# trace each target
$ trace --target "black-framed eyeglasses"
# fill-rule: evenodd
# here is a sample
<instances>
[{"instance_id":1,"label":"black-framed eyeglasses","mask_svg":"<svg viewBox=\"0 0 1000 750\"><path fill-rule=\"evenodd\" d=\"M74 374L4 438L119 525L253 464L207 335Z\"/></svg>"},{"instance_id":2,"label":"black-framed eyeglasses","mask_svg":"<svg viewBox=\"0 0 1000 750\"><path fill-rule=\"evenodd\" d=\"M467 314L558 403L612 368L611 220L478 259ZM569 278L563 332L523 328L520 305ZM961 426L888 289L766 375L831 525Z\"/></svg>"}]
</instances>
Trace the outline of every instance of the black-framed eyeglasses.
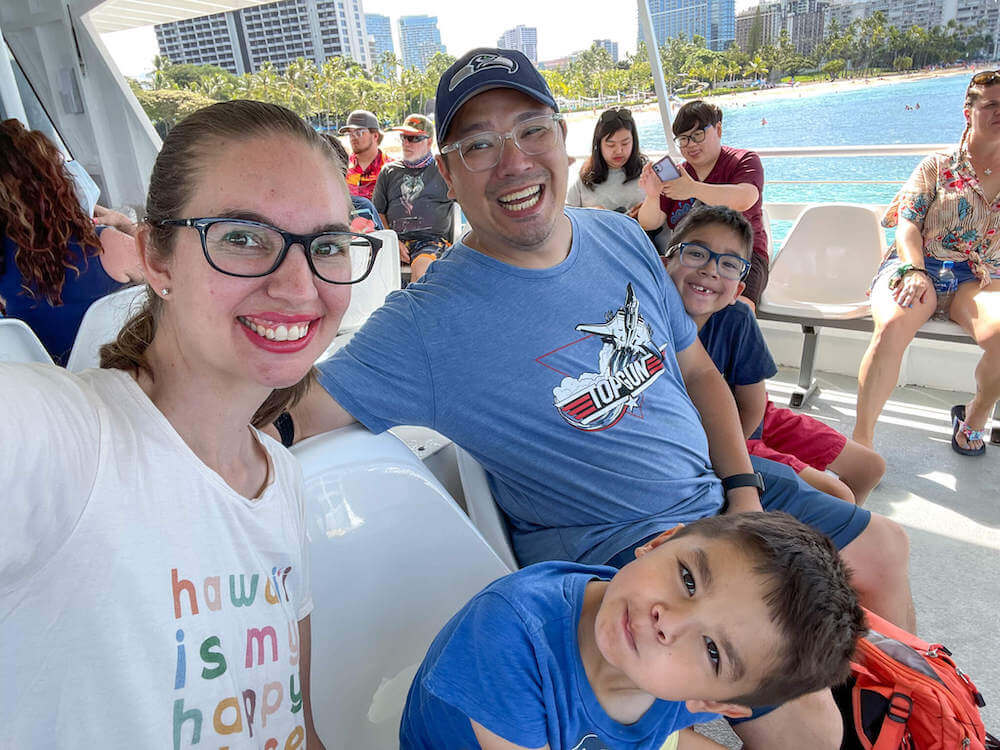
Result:
<instances>
[{"instance_id":1,"label":"black-framed eyeglasses","mask_svg":"<svg viewBox=\"0 0 1000 750\"><path fill-rule=\"evenodd\" d=\"M411 143L417 143L428 139L431 137L428 135L417 135L403 134L401 137L403 141Z\"/></svg>"},{"instance_id":2,"label":"black-framed eyeglasses","mask_svg":"<svg viewBox=\"0 0 1000 750\"><path fill-rule=\"evenodd\" d=\"M1000 70L993 70L989 71L984 71L974 74L971 79L969 86L977 85L981 86L986 85L990 85L996 83L1000 83Z\"/></svg>"},{"instance_id":3,"label":"black-framed eyeglasses","mask_svg":"<svg viewBox=\"0 0 1000 750\"><path fill-rule=\"evenodd\" d=\"M556 132L558 128L557 123L563 119L562 114L554 113L525 119L507 133L501 133L494 131L482 131L442 147L439 153L444 154L457 151L465 167L471 172L479 172L491 169L499 163L505 141L510 139L521 152L530 156L536 156L547 152L555 146L557 141Z\"/></svg>"},{"instance_id":4,"label":"black-framed eyeglasses","mask_svg":"<svg viewBox=\"0 0 1000 750\"><path fill-rule=\"evenodd\" d=\"M369 235L345 231L329 231L303 235L291 233L264 223L249 220L213 217L202 218L170 219L154 222L160 226L194 227L199 233L205 258L213 269L230 276L249 278L266 276L276 271L285 259L291 247L297 244L303 248L309 267L314 275L323 281L334 284L353 284L363 281L370 273L383 240Z\"/></svg>"},{"instance_id":5,"label":"black-framed eyeglasses","mask_svg":"<svg viewBox=\"0 0 1000 750\"><path fill-rule=\"evenodd\" d=\"M707 125L689 134L679 135L673 139L678 148L684 148L693 142L697 144L703 142L706 136L707 131L712 125Z\"/></svg>"},{"instance_id":6,"label":"black-framed eyeglasses","mask_svg":"<svg viewBox=\"0 0 1000 750\"><path fill-rule=\"evenodd\" d=\"M715 259L719 275L726 279L739 281L745 277L751 266L750 262L738 255L727 253L717 253L701 243L695 242L682 242L669 247L667 253L668 258L677 253L682 265L692 268L702 268Z\"/></svg>"}]
</instances>

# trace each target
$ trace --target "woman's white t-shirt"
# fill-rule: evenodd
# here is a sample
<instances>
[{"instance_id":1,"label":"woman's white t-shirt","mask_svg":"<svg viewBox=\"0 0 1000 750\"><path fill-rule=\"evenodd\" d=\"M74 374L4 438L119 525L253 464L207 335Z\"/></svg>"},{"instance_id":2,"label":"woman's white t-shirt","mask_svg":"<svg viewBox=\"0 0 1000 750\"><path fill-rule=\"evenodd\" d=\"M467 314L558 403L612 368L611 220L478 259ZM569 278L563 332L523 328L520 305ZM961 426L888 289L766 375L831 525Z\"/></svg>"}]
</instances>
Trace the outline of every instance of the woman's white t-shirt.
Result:
<instances>
[{"instance_id":1,"label":"woman's white t-shirt","mask_svg":"<svg viewBox=\"0 0 1000 750\"><path fill-rule=\"evenodd\" d=\"M305 746L299 666L298 622L311 612L301 471L291 454L264 434L258 434L274 466L270 483L256 500L243 498L197 458L128 373L114 370L91 370L76 375L52 366L0 364L0 493L3 519L0 526L0 748L66 747L135 748L252 748Z\"/></svg>"},{"instance_id":2,"label":"woman's white t-shirt","mask_svg":"<svg viewBox=\"0 0 1000 750\"><path fill-rule=\"evenodd\" d=\"M625 171L620 168L608 170L608 175L605 181L588 188L581 181L579 175L575 177L567 192L566 204L571 206L586 207L600 207L605 209L626 212L634 206L644 201L645 194L639 183L638 177L625 183Z\"/></svg>"}]
</instances>

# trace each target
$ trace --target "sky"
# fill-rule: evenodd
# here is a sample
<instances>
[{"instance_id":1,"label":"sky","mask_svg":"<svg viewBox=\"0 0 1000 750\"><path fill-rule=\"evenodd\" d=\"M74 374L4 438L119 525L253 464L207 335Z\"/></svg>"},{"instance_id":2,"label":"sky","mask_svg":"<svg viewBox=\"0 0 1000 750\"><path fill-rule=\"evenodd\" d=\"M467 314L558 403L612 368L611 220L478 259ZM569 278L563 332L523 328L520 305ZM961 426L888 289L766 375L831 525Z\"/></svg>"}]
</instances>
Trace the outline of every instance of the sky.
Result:
<instances>
[{"instance_id":1,"label":"sky","mask_svg":"<svg viewBox=\"0 0 1000 750\"><path fill-rule=\"evenodd\" d=\"M449 54L457 56L475 46L494 46L504 31L520 24L537 27L539 60L558 58L588 47L598 37L618 42L620 58L635 50L637 23L636 4L627 0L505 0L501 2L472 3L467 0L363 0L364 12L390 16L397 50L399 54L397 21L400 15L436 15L443 43ZM122 72L127 76L138 77L152 70L152 60L157 48L152 26L143 28L104 34L103 40ZM737 12L756 0L736 0Z\"/></svg>"}]
</instances>

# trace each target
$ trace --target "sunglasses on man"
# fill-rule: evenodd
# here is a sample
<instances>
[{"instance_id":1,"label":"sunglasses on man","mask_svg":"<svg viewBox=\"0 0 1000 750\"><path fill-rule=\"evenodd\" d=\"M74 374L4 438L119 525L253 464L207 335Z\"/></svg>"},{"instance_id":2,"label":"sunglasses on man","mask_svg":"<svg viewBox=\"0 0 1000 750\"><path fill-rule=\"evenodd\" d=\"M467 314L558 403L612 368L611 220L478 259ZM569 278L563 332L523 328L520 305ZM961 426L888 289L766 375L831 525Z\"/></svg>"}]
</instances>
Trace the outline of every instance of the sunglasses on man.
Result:
<instances>
[{"instance_id":1,"label":"sunglasses on man","mask_svg":"<svg viewBox=\"0 0 1000 750\"><path fill-rule=\"evenodd\" d=\"M430 136L425 134L417 135L411 135L405 134L401 136L404 141L411 143L416 143L421 142L430 138Z\"/></svg>"},{"instance_id":2,"label":"sunglasses on man","mask_svg":"<svg viewBox=\"0 0 1000 750\"><path fill-rule=\"evenodd\" d=\"M970 89L973 85L980 86L991 85L996 83L1000 83L1000 70L993 70L976 73L972 77L969 85Z\"/></svg>"}]
</instances>

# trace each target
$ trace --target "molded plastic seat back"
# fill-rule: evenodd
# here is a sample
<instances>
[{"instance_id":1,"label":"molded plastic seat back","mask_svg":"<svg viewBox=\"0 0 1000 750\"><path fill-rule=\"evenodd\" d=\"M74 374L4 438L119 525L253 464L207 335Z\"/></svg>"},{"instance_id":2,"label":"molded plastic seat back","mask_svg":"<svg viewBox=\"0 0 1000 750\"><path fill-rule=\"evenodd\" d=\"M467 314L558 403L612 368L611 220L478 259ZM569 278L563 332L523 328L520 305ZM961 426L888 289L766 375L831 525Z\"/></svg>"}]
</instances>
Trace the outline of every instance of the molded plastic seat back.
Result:
<instances>
[{"instance_id":1,"label":"molded plastic seat back","mask_svg":"<svg viewBox=\"0 0 1000 750\"><path fill-rule=\"evenodd\" d=\"M80 324L67 364L67 369L76 372L99 366L99 351L101 346L116 339L119 332L127 320L140 309L145 299L146 285L138 284L118 291L94 301L87 310Z\"/></svg>"},{"instance_id":2,"label":"molded plastic seat back","mask_svg":"<svg viewBox=\"0 0 1000 750\"><path fill-rule=\"evenodd\" d=\"M24 321L13 318L1 318L0 323L0 362L35 363L54 364L52 359L35 333Z\"/></svg>"},{"instance_id":3,"label":"molded plastic seat back","mask_svg":"<svg viewBox=\"0 0 1000 750\"><path fill-rule=\"evenodd\" d=\"M485 470L473 457L455 444L459 473L469 516L476 527L500 558L513 570L517 570L519 566L513 551L506 522L503 513L494 501Z\"/></svg>"},{"instance_id":4,"label":"molded plastic seat back","mask_svg":"<svg viewBox=\"0 0 1000 750\"><path fill-rule=\"evenodd\" d=\"M354 331L361 327L374 310L381 306L390 292L401 288L401 279L398 236L391 230L380 230L369 234L382 240L383 244L376 257L374 266L368 277L363 281L351 286L351 298L350 303L342 319L339 331L343 333Z\"/></svg>"},{"instance_id":5,"label":"molded plastic seat back","mask_svg":"<svg viewBox=\"0 0 1000 750\"><path fill-rule=\"evenodd\" d=\"M885 241L878 212L867 206L852 204L821 204L807 207L794 224L784 244L771 264L769 282L762 296L761 309L770 312L800 314L814 317L853 318L868 314L870 307L866 292L885 250Z\"/></svg>"},{"instance_id":6,"label":"molded plastic seat back","mask_svg":"<svg viewBox=\"0 0 1000 750\"><path fill-rule=\"evenodd\" d=\"M306 518L311 558L312 590L315 606L312 616L311 696L316 727L328 747L357 748L397 748L399 720L412 679L430 644L446 621L484 586L509 571L430 472L402 442L389 433L375 436L360 426L351 426L303 441L292 449L303 467L306 492Z\"/></svg>"}]
</instances>

